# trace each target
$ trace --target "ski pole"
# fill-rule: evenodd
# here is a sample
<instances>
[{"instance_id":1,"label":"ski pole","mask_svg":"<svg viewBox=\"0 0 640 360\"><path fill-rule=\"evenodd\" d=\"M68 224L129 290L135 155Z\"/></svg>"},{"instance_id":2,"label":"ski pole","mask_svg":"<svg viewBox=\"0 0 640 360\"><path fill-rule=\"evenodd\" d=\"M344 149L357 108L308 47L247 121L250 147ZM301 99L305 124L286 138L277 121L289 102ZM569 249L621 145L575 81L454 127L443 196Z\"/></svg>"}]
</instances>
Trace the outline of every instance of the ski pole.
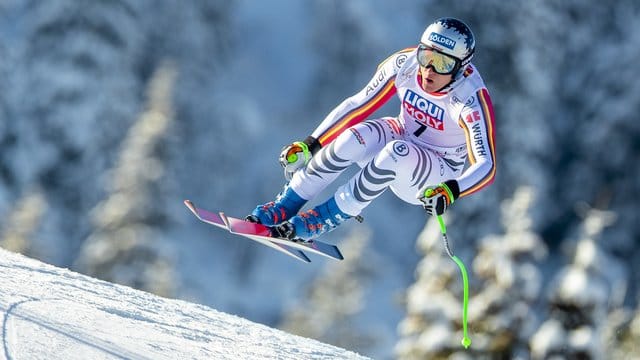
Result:
<instances>
[{"instance_id":1,"label":"ski pole","mask_svg":"<svg viewBox=\"0 0 640 360\"><path fill-rule=\"evenodd\" d=\"M437 219L440 226L440 229L443 237L445 249L450 258L457 264L461 272L463 281L463 314L462 318L463 332L463 338L461 344L467 349L471 344L471 340L468 334L467 322L468 302L468 277L466 269L462 261L456 256L452 252L449 245L448 238L446 232L446 226L443 219L441 215L437 215Z\"/></svg>"}]
</instances>

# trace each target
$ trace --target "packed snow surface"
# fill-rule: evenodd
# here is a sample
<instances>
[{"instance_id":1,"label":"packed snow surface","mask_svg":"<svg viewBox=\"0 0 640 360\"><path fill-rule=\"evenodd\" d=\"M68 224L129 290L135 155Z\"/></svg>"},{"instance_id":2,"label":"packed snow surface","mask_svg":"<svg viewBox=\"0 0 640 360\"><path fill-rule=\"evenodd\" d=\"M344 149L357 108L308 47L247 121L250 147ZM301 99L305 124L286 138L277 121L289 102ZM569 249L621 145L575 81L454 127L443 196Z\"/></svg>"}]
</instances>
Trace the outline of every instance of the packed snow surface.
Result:
<instances>
[{"instance_id":1,"label":"packed snow surface","mask_svg":"<svg viewBox=\"0 0 640 360\"><path fill-rule=\"evenodd\" d=\"M316 341L293 335L200 305L160 297L130 288L102 281L63 269L58 268L0 249L0 306L3 312L1 333L3 350L1 354L7 359L261 359L365 359L360 355Z\"/></svg>"}]
</instances>

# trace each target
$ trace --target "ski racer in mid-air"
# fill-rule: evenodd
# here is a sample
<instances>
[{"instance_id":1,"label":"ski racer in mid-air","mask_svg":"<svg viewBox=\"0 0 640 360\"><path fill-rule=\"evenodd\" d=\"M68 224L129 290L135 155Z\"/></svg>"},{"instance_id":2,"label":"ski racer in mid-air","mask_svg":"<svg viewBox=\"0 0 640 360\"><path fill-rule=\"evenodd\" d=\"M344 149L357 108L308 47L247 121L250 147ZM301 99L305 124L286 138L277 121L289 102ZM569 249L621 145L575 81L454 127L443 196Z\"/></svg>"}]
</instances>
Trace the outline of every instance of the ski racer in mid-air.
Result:
<instances>
[{"instance_id":1,"label":"ski racer in mid-air","mask_svg":"<svg viewBox=\"0 0 640 360\"><path fill-rule=\"evenodd\" d=\"M429 214L440 215L456 200L479 191L493 182L496 171L496 159L494 113L489 93L477 69L471 62L475 49L474 35L466 24L455 18L440 18L426 28L418 46L398 51L380 64L374 76L364 88L338 105L305 140L292 143L284 148L280 157L288 182L276 200L256 207L246 220L271 226L275 236L292 239L311 240L333 229L346 220L359 215L363 209L388 188L407 203L423 206ZM343 185L327 201L298 214L307 201L313 199L354 162L362 169ZM367 119L370 115L396 94L402 103L398 116Z\"/></svg>"}]
</instances>

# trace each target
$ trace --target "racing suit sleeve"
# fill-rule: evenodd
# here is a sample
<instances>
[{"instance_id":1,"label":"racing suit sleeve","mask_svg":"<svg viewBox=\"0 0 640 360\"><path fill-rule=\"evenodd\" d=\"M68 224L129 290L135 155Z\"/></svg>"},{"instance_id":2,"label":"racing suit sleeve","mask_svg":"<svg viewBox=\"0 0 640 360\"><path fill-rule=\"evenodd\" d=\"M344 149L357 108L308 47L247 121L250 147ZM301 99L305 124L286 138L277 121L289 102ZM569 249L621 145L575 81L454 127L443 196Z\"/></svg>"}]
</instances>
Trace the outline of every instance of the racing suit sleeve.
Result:
<instances>
[{"instance_id":1,"label":"racing suit sleeve","mask_svg":"<svg viewBox=\"0 0 640 360\"><path fill-rule=\"evenodd\" d=\"M476 92L474 101L462 110L458 123L465 131L468 157L470 165L457 180L461 197L469 195L478 191L491 184L494 180L496 172L495 132L494 113L490 97L487 89L483 88Z\"/></svg>"},{"instance_id":2,"label":"racing suit sleeve","mask_svg":"<svg viewBox=\"0 0 640 360\"><path fill-rule=\"evenodd\" d=\"M356 94L346 99L330 112L310 136L318 140L322 147L330 143L345 130L365 120L374 112L384 104L396 93L395 82L396 75L403 62L398 59L405 59L408 53L416 48L408 48L395 53L384 61L379 65L375 74L366 86Z\"/></svg>"}]
</instances>

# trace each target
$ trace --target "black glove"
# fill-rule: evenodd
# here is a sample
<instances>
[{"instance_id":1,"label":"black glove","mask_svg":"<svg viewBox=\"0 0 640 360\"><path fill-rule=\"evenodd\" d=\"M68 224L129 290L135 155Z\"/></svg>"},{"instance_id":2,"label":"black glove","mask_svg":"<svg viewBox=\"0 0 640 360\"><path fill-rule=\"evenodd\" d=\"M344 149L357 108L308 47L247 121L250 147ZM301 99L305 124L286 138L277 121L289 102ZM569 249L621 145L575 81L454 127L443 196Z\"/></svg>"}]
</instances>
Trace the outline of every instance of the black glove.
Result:
<instances>
[{"instance_id":1,"label":"black glove","mask_svg":"<svg viewBox=\"0 0 640 360\"><path fill-rule=\"evenodd\" d=\"M459 196L459 186L456 180L448 180L437 185L431 185L418 192L417 198L423 203L423 207L429 215L442 215L447 209Z\"/></svg>"}]
</instances>

